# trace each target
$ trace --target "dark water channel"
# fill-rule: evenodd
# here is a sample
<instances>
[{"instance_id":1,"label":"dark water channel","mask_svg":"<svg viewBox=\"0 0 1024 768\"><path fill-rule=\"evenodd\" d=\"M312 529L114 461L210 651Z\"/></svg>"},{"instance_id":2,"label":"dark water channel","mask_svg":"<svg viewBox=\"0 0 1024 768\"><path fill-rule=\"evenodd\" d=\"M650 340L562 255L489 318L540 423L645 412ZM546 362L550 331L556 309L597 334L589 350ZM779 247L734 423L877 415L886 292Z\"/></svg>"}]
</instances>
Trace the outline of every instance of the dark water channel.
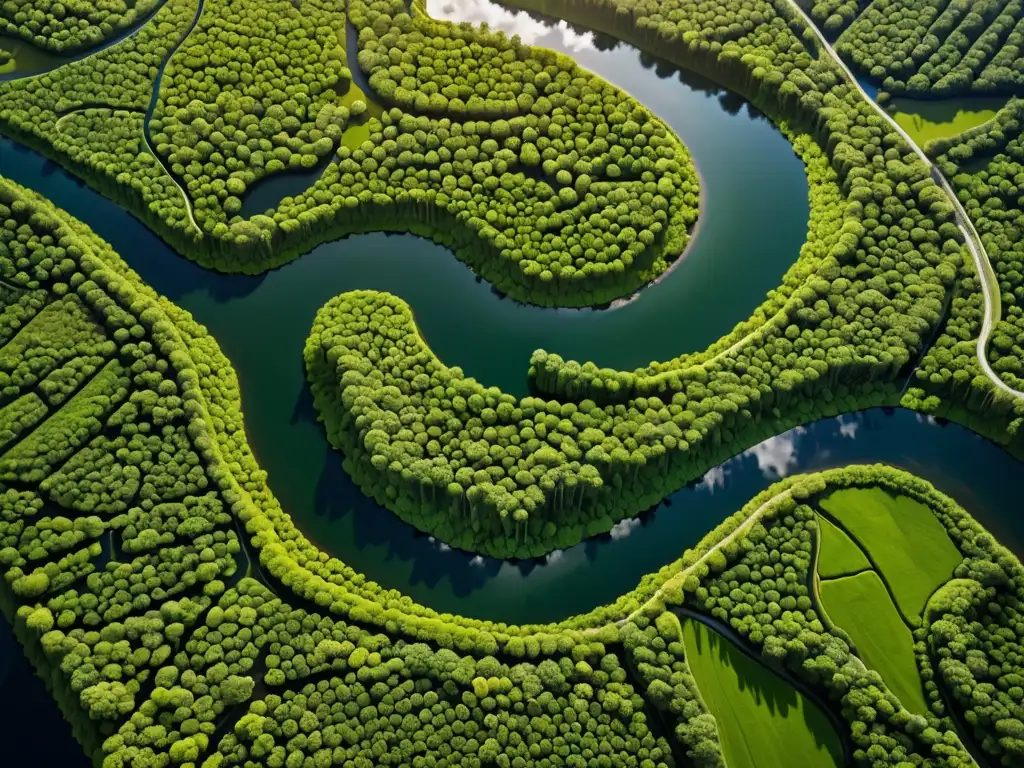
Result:
<instances>
[{"instance_id":1,"label":"dark water channel","mask_svg":"<svg viewBox=\"0 0 1024 768\"><path fill-rule=\"evenodd\" d=\"M261 276L227 276L206 271L176 255L137 220L37 154L0 138L0 174L34 189L91 226L154 288L191 312L213 334L239 374L248 439L277 496L302 530L324 549L385 586L396 588L437 610L514 622L553 621L607 602L633 587L642 575L668 563L779 476L855 462L887 462L920 474L959 500L1001 540L1019 554L1024 552L1024 521L1016 509L1018 463L994 445L955 425L943 426L911 412L875 410L815 423L772 438L711 471L700 481L675 493L660 508L605 535L540 561L504 563L454 551L420 534L365 498L351 483L317 423L302 368L301 350L316 310L336 293L359 288L387 289L409 301L428 341L441 358L488 384L524 395L529 354L538 347L603 365L627 368L705 347L744 320L797 256L807 229L808 191L802 165L780 133L739 98L698 79L650 61L628 46L601 44L560 25L553 29L519 15L523 40L559 48L636 96L674 128L689 148L703 177L704 200L698 234L682 262L668 277L622 307L604 312L530 308L499 297L441 247L411 236L364 235L326 244L287 266ZM13 652L0 633L0 670ZM52 762L34 755L33 763L71 765L71 760ZM528 39L527 22L541 27ZM0 691L17 696L11 686L0 683ZM8 680L21 678L24 661Z\"/></svg>"},{"instance_id":2,"label":"dark water channel","mask_svg":"<svg viewBox=\"0 0 1024 768\"><path fill-rule=\"evenodd\" d=\"M677 521L649 540L628 526L608 540L591 542L540 563L504 564L446 550L366 500L348 480L317 423L302 370L301 349L317 308L337 293L358 288L388 289L410 302L428 340L441 357L487 383L524 395L528 357L537 346L604 365L628 368L706 346L744 319L795 259L806 232L808 205L804 168L783 136L740 100L707 84L649 64L629 47L583 50L548 35L537 42L562 48L652 106L684 139L704 177L705 202L699 231L679 268L626 305L611 311L552 310L526 306L499 297L442 248L412 236L367 235L327 244L289 265L260 277L228 276L204 271L173 253L132 217L34 153L0 141L0 172L40 192L99 231L148 283L191 312L218 340L240 376L248 437L282 504L317 544L379 582L402 590L437 609L518 621L547 620L593 607L632 587L642 574L674 557L737 506L733 498L695 514L665 514L648 519Z\"/></svg>"},{"instance_id":3,"label":"dark water channel","mask_svg":"<svg viewBox=\"0 0 1024 768\"><path fill-rule=\"evenodd\" d=\"M226 276L208 272L175 255L136 220L31 151L0 140L0 167L5 175L34 188L89 223L153 286L190 311L217 339L240 375L248 438L279 499L303 531L325 549L387 587L397 588L435 609L509 621L532 622L558 619L609 601L634 586L642 575L668 562L779 476L849 463L879 461L901 466L927 478L959 500L1008 546L1024 553L1024 520L1017 515L1015 480L1021 466L1000 448L955 425L943 425L904 410L888 414L879 409L823 421L776 436L709 472L702 481L673 494L665 505L642 518L621 524L616 531L536 562L503 563L451 550L412 529L364 497L350 482L317 422L303 374L300 351L314 313L323 302L339 291L359 287L387 288L411 301L431 343L445 359L475 372L501 369L503 349L519 347L515 323L519 316L554 335L568 327L576 332L562 337L599 345L601 333L591 338L586 321L626 320L642 300L610 312L565 312L527 308L499 298L441 249L411 237L363 236L327 245L285 267L260 277ZM482 376L485 380L522 392L524 377ZM484 324L495 340L489 343L466 342ZM524 371L530 345L517 358L513 370ZM477 315L460 319L460 306L478 307ZM655 287L671 286L681 272ZM617 350L606 340L608 354L615 358ZM653 334L637 328L638 339Z\"/></svg>"}]
</instances>

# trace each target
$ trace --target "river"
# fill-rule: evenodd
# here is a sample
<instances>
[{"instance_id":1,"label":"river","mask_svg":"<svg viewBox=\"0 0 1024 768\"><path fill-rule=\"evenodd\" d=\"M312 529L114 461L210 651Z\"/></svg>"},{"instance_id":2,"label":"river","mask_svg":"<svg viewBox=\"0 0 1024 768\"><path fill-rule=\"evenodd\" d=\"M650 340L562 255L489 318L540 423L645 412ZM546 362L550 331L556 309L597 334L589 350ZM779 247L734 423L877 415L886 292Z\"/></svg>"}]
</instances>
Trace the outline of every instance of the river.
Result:
<instances>
[{"instance_id":1,"label":"river","mask_svg":"<svg viewBox=\"0 0 1024 768\"><path fill-rule=\"evenodd\" d=\"M920 474L957 499L1017 554L1024 552L1024 522L1016 509L1018 463L996 446L955 425L942 425L912 412L875 410L823 421L776 436L716 468L641 518L622 523L611 533L535 562L505 563L454 551L414 530L363 496L345 475L317 420L304 378L301 350L315 312L332 295L357 288L387 289L407 300L435 353L485 383L524 395L529 354L538 347L602 365L628 368L705 347L747 317L795 259L806 234L808 203L803 166L784 137L741 99L695 77L650 61L632 48L518 16L522 39L558 48L639 98L675 129L690 150L703 177L704 199L698 232L680 266L629 304L607 311L552 310L525 306L499 296L442 248L412 236L364 235L326 244L286 266L257 277L210 273L178 256L134 218L34 152L0 138L0 173L38 191L94 228L153 287L193 314L215 337L240 376L248 439L275 493L301 529L327 551L387 587L396 588L436 610L513 622L552 621L606 603L634 586L641 576L670 561L780 476L854 462L887 462ZM446 5L431 3L431 12L447 15Z\"/></svg>"},{"instance_id":2,"label":"river","mask_svg":"<svg viewBox=\"0 0 1024 768\"><path fill-rule=\"evenodd\" d=\"M409 301L431 346L445 361L517 395L525 393L527 357L537 347L622 368L700 348L742 320L774 282L760 283L740 267L720 271L719 262L758 263L749 253L760 238L776 279L795 255L801 237L787 243L787 228L775 227L778 237L757 238L757 218L781 216L779 200L802 232L808 203L801 165L786 142L766 120L726 94L682 80L668 69L646 69L635 50L620 45L610 50L584 49L574 54L637 93L642 83L663 93L655 107L683 137L704 174L709 192L700 230L682 266L631 303L610 311L553 310L527 306L499 297L441 247L411 236L364 235L326 244L286 266L260 276L223 275L206 271L176 255L137 220L34 152L0 139L0 166L6 176L35 189L94 227L151 286L188 310L213 333L239 374L248 438L274 492L302 530L327 551L387 587L397 588L436 610L517 622L551 621L597 606L632 588L642 575L668 562L777 477L843 463L885 461L920 473L954 495L1018 553L1024 536L1011 507L1017 463L998 448L955 426L941 427L915 414L871 412L828 420L778 436L713 470L701 481L672 495L665 505L638 519L622 523L615 531L539 561L505 563L452 550L415 531L362 495L352 484L318 424L304 375L300 351L316 310L335 293L358 288L387 289ZM779 167L773 182L788 185L790 193L767 194L747 181L746 162ZM549 34L542 41L572 51L578 44ZM688 298L692 284L700 285L698 295Z\"/></svg>"}]
</instances>

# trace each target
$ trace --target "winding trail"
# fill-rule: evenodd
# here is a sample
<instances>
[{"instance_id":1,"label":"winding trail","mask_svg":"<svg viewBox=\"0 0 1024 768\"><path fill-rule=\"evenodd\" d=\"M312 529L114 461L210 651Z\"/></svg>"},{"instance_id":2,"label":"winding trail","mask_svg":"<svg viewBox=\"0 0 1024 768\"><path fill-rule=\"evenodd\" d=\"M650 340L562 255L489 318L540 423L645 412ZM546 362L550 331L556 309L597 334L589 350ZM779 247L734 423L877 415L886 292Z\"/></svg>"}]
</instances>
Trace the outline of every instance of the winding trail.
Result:
<instances>
[{"instance_id":1,"label":"winding trail","mask_svg":"<svg viewBox=\"0 0 1024 768\"><path fill-rule=\"evenodd\" d=\"M154 80L149 104L145 112L143 124L143 139L149 151L163 171L177 188L183 197L189 220L195 231L202 235L202 230L195 219L192 203L185 189L178 180L171 172L155 149L150 129L150 123L159 99L160 88L163 76L170 61L174 55L187 40L197 26L205 6L205 0L198 0L195 16L187 29L175 45L170 48L159 66Z\"/></svg>"},{"instance_id":2,"label":"winding trail","mask_svg":"<svg viewBox=\"0 0 1024 768\"><path fill-rule=\"evenodd\" d=\"M666 588L680 584L712 555L748 532L753 525L760 520L767 511L784 499L791 497L793 489L787 488L768 499L762 504L744 521L734 530L711 548L693 563L665 581L645 602L626 616L613 622L615 626L622 626L631 621L646 610L654 603L658 601ZM602 627L594 627L583 631L585 635L595 634L600 631Z\"/></svg>"},{"instance_id":3,"label":"winding trail","mask_svg":"<svg viewBox=\"0 0 1024 768\"><path fill-rule=\"evenodd\" d=\"M141 113L144 111L139 108L134 106L123 106L99 102L83 103L60 114L54 125L55 129L59 132L63 132L61 125L66 119L90 110L105 110L113 112Z\"/></svg>"},{"instance_id":4,"label":"winding trail","mask_svg":"<svg viewBox=\"0 0 1024 768\"><path fill-rule=\"evenodd\" d=\"M932 178L943 191L953 206L955 219L974 261L981 285L985 306L984 316L976 347L976 356L983 371L997 388L1014 397L1024 398L1024 391L1016 390L1005 383L991 367L987 358L987 348L994 326L1001 318L1001 299L996 276L990 260L979 235L966 211L946 178L905 130L882 108L871 98L845 63L797 0L784 0L802 19L815 36L823 50L829 53L848 81L867 101L875 110L904 140L914 153L929 170Z\"/></svg>"}]
</instances>

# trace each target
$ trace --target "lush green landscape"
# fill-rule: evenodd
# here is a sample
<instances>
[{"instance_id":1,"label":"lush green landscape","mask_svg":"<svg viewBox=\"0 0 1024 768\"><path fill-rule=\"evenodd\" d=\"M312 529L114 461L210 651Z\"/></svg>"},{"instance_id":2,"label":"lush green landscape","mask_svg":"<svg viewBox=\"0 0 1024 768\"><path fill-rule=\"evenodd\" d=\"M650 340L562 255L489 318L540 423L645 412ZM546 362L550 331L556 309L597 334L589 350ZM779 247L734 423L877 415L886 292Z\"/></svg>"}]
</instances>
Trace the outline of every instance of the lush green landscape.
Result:
<instances>
[{"instance_id":1,"label":"lush green landscape","mask_svg":"<svg viewBox=\"0 0 1024 768\"><path fill-rule=\"evenodd\" d=\"M820 587L822 606L838 627L845 629L853 641L859 656L868 667L880 673L905 708L914 713L928 712L921 678L914 656L913 637L893 604L883 583L875 572L867 571L856 575L823 581Z\"/></svg>"},{"instance_id":2,"label":"lush green landscape","mask_svg":"<svg viewBox=\"0 0 1024 768\"><path fill-rule=\"evenodd\" d=\"M1024 7L1018 0L658 0L461 0L439 8L423 0L168 0L74 4L32 0L0 5L0 134L0 172L0 609L53 707L78 746L53 757L26 757L41 735L14 726L32 694L0 685L11 764L305 768L339 766L636 768L820 766L1013 766L1024 762L1024 535L1011 511L988 508L967 453L949 477L916 458L839 460L870 419L851 413L898 408L938 442L959 423L995 442L976 449L1016 476L1024 420L1020 184ZM769 289L706 346L662 311L613 324L670 283L712 268L714 281L736 292L782 230L760 212L731 208L706 173L707 144L657 98L632 96L636 78L663 80L666 103L685 86L694 124L711 108L756 124L777 139L735 172L757 187L780 149L797 168L807 225ZM536 317L541 348L478 378L479 358L506 358L517 331L472 342L497 317ZM300 310L265 300L227 335L217 319L269 285L304 291ZM471 595L512 572L524 588L515 620ZM657 530L672 557L632 544L639 570L608 568L601 557ZM566 593L566 567L618 585L613 600ZM593 358L572 359L558 328L598 326ZM699 241L764 221L738 258ZM314 489L279 484L281 468L312 460L324 464ZM795 440L832 418L837 435L804 457ZM582 63L613 52L635 52L639 64L591 70ZM688 322L700 324L718 298L696 291ZM318 264L307 285L279 278L303 263ZM614 356L601 346L655 349L659 356ZM274 440L264 411L294 425ZM119 231L117 250L95 232ZM359 267L369 251L386 266Z\"/></svg>"},{"instance_id":3,"label":"lush green landscape","mask_svg":"<svg viewBox=\"0 0 1024 768\"><path fill-rule=\"evenodd\" d=\"M842 765L842 753L838 738L821 712L786 683L740 652L712 629L691 618L684 623L682 631L683 644L696 681L718 722L723 754L727 765L745 768L783 768L797 760L801 765L829 767Z\"/></svg>"}]
</instances>

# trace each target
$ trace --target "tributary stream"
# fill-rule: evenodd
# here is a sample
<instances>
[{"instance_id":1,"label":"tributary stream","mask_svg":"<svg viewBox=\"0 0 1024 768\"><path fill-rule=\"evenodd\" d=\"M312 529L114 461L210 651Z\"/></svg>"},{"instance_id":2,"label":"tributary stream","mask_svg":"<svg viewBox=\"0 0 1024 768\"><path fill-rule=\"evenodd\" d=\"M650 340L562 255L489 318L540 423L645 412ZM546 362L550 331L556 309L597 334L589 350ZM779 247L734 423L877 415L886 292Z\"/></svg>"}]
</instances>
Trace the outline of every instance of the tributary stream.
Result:
<instances>
[{"instance_id":1,"label":"tributary stream","mask_svg":"<svg viewBox=\"0 0 1024 768\"><path fill-rule=\"evenodd\" d=\"M883 462L905 467L954 496L1017 555L1024 553L1024 520L1017 511L1019 464L1000 448L955 425L943 426L913 412L876 410L823 421L774 437L707 473L701 481L679 491L657 509L604 535L540 561L505 563L454 551L417 532L365 497L349 480L318 423L304 377L301 350L315 313L331 297L348 289L388 289L409 302L431 347L444 361L518 396L527 392L526 372L530 353L539 346L567 357L625 369L705 347L745 319L797 257L808 224L808 189L802 165L785 138L740 98L695 77L651 61L628 46L576 33L562 23L553 28L481 3L431 0L430 11L438 16L491 21L530 42L564 50L583 65L629 91L671 125L689 149L702 176L703 194L699 228L681 263L662 280L617 309L590 311L541 309L502 299L443 248L412 236L362 235L323 245L289 265L257 277L213 274L178 256L136 219L34 152L0 138L0 174L37 191L91 226L154 288L187 310L212 333L240 376L247 436L275 494L300 528L321 547L387 588L396 588L436 610L511 622L553 621L600 605L633 588L641 576L671 561L779 476L855 462Z\"/></svg>"}]
</instances>

